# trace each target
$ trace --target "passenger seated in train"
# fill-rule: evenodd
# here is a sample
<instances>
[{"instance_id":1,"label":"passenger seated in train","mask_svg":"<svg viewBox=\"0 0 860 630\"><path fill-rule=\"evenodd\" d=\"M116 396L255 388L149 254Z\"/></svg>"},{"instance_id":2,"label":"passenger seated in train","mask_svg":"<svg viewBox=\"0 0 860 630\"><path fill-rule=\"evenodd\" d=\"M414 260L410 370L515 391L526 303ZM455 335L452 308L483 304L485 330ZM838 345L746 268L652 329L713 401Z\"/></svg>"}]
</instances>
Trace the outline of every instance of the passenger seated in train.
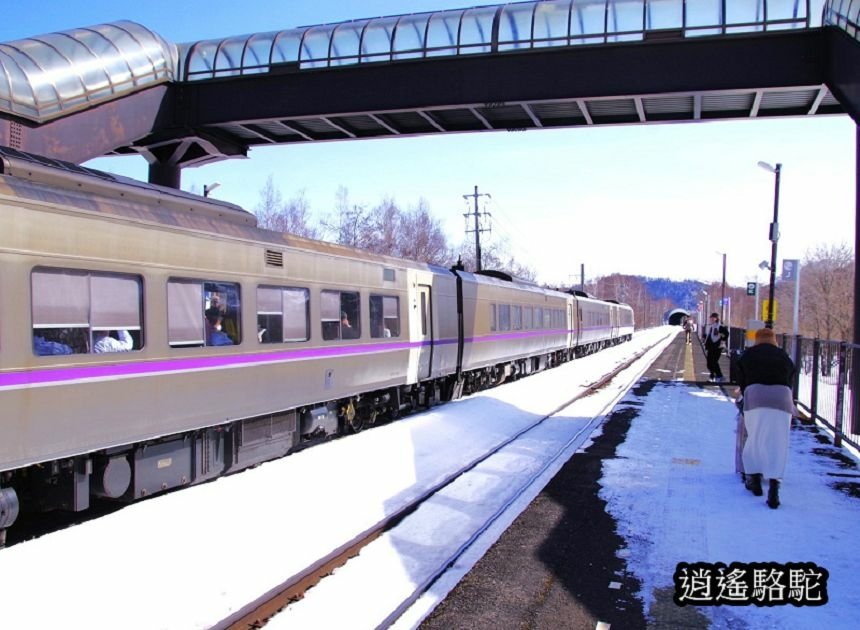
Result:
<instances>
[{"instance_id":1,"label":"passenger seated in train","mask_svg":"<svg viewBox=\"0 0 860 630\"><path fill-rule=\"evenodd\" d=\"M341 316L341 337L344 339L354 339L360 337L360 332L355 328L351 326L347 313L344 311L342 311Z\"/></svg>"},{"instance_id":2,"label":"passenger seated in train","mask_svg":"<svg viewBox=\"0 0 860 630\"><path fill-rule=\"evenodd\" d=\"M33 339L33 349L35 354L39 356L60 355L72 354L73 352L71 347L65 344L59 342L46 340L44 337L34 334Z\"/></svg>"},{"instance_id":3,"label":"passenger seated in train","mask_svg":"<svg viewBox=\"0 0 860 630\"><path fill-rule=\"evenodd\" d=\"M117 338L111 337L108 330L93 331L93 353L127 352L133 349L133 339L127 330L116 330L117 334Z\"/></svg>"},{"instance_id":4,"label":"passenger seated in train","mask_svg":"<svg viewBox=\"0 0 860 630\"><path fill-rule=\"evenodd\" d=\"M207 322L206 346L221 346L234 345L232 339L225 333L221 331L222 319L222 312L217 308L208 308L205 314Z\"/></svg>"}]
</instances>

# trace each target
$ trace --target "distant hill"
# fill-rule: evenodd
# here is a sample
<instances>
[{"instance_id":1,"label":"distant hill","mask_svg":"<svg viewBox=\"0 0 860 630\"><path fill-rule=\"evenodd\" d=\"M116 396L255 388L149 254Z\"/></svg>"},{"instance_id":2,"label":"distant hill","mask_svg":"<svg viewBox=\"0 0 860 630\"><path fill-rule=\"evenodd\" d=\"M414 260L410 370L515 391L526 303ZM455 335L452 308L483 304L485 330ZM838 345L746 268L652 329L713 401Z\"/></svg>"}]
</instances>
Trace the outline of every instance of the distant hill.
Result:
<instances>
[{"instance_id":1,"label":"distant hill","mask_svg":"<svg viewBox=\"0 0 860 630\"><path fill-rule=\"evenodd\" d=\"M654 278L638 277L644 284L653 300L667 299L676 307L690 310L695 309L700 298L700 292L706 285L701 282L693 280L684 280L678 281L665 278Z\"/></svg>"}]
</instances>

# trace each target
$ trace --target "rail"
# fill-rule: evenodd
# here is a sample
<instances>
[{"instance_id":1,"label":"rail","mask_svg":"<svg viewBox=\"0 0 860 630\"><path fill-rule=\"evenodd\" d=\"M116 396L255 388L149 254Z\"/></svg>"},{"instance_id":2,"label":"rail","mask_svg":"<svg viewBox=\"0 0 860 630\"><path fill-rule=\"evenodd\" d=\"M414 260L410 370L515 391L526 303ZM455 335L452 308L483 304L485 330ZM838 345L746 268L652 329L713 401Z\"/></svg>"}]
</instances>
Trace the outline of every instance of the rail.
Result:
<instances>
[{"instance_id":1,"label":"rail","mask_svg":"<svg viewBox=\"0 0 860 630\"><path fill-rule=\"evenodd\" d=\"M424 491L412 501L381 520L375 525L339 547L326 556L293 576L214 626L215 630L249 630L263 626L271 617L297 599L301 599L306 591L335 569L345 564L365 547L387 531L395 527L422 504L486 461L577 401L592 395L606 386L622 372L632 367L647 354L665 340L664 336L639 351L582 389L544 416L536 419L483 454L464 465ZM426 591L434 581L452 565L480 535L484 532L560 457L576 442L591 434L600 424L598 414L553 454L549 455L543 466L531 475L528 481L521 487L512 491L511 496L466 542L459 546L453 556L442 561L433 575L415 588L414 592L394 610L378 627L385 628L393 624L400 615ZM616 394L609 408L625 393L626 389Z\"/></svg>"},{"instance_id":2,"label":"rail","mask_svg":"<svg viewBox=\"0 0 860 630\"><path fill-rule=\"evenodd\" d=\"M797 368L793 390L798 406L817 422L833 434L834 445L838 447L845 443L860 451L860 401L855 399L860 393L855 381L860 372L860 352L860 346L846 342L806 338L800 335L777 334L777 342L792 358ZM730 348L742 348L744 329L732 328Z\"/></svg>"}]
</instances>

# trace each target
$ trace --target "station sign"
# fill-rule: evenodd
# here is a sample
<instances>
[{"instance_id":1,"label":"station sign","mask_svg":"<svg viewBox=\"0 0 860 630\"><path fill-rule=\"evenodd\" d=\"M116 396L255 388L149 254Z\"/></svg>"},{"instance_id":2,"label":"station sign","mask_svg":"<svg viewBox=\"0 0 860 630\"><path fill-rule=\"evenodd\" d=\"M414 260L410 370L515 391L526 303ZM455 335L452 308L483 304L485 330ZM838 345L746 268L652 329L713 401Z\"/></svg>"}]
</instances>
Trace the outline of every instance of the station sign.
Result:
<instances>
[{"instance_id":1,"label":"station sign","mask_svg":"<svg viewBox=\"0 0 860 630\"><path fill-rule=\"evenodd\" d=\"M757 283L755 282L747 282L746 291L746 295L749 296L755 296L757 292Z\"/></svg>"},{"instance_id":2,"label":"station sign","mask_svg":"<svg viewBox=\"0 0 860 630\"><path fill-rule=\"evenodd\" d=\"M799 271L799 260L795 259L785 259L782 263L782 272L781 279L784 281L794 281L796 278Z\"/></svg>"}]
</instances>

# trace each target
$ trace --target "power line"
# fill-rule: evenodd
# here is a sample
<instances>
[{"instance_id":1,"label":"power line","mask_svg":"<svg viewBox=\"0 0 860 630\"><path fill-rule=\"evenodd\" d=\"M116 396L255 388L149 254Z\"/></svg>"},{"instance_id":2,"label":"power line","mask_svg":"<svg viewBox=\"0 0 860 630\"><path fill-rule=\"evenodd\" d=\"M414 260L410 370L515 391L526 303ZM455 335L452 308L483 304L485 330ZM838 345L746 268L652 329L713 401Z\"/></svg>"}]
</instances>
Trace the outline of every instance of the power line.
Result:
<instances>
[{"instance_id":1,"label":"power line","mask_svg":"<svg viewBox=\"0 0 860 630\"><path fill-rule=\"evenodd\" d=\"M495 209L493 216L494 222L499 230L507 238L508 244L514 255L524 262L528 261L531 262L535 257L531 249L522 245L522 239L516 235L522 235L522 230L514 226L507 210L497 199L492 198L492 202Z\"/></svg>"}]
</instances>

